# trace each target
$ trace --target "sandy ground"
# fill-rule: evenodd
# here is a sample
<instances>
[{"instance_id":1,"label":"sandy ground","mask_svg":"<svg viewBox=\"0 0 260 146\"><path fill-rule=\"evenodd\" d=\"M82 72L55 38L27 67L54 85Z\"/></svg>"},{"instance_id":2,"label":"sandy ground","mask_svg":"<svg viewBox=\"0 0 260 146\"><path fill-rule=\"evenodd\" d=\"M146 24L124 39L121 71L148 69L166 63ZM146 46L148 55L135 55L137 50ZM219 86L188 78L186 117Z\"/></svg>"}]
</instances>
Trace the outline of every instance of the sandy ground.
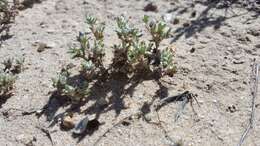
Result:
<instances>
[{"instance_id":1,"label":"sandy ground","mask_svg":"<svg viewBox=\"0 0 260 146\"><path fill-rule=\"evenodd\" d=\"M220 6L205 4L200 1L174 1L166 0L154 1L158 8L158 12L145 12L143 9L150 1L138 0L46 0L20 12L11 28L12 37L4 41L0 49L0 61L10 57L24 56L26 70L20 74L15 84L14 95L0 104L0 146L21 146L25 145L50 146L51 142L45 134L37 127L40 125L49 126L51 122L47 121L45 114L39 118L34 115L27 115L21 116L21 112L14 110L5 111L11 108L27 110L42 108L48 101L53 90L51 79L55 77L63 65L76 61L71 60L67 51L70 45L76 43L77 32L86 30L84 19L85 14L93 15L106 23L105 41L106 43L107 61L111 60L112 56L111 46L118 41L114 32L115 28L115 18L123 14L131 19L131 23L144 30L142 21L143 14L159 19L169 13L175 19L179 19L179 24L170 24L174 31L173 37L163 43L165 45L172 43L177 49L176 59L178 71L173 77L163 77L160 82L150 79L143 80L132 86L116 79L110 81L101 87L96 89L89 101L82 107L87 114L98 114L98 119L102 124L99 129L81 138L72 136L71 130L62 130L58 123L49 128L55 146L92 146L99 137L116 122L138 111L146 101L150 102L152 97L162 97L177 95L187 90L198 95L199 107L195 102L193 105L197 114L193 112L189 103L185 108L183 113L177 122L174 121L180 102L172 103L161 108L158 112L163 127L150 123L159 121L156 112L147 112L146 117L153 122L149 123L142 118L132 118L128 124L120 124L109 131L97 144L107 146L166 146L171 144L165 133L164 128L168 136L175 141L182 141L185 146L233 146L238 144L240 137L248 122L251 102L250 83L251 66L253 58L259 59L260 53L260 25L259 10L251 10L235 5L226 9L220 9ZM255 126L245 142L244 146L257 146L260 142L260 119L259 110L260 98L256 99L256 109ZM113 99L109 107L101 111L95 106L96 100L102 97ZM48 44L51 48L39 53L34 43L41 42ZM68 107L59 107L57 114L64 112ZM235 107L235 110L229 110L229 107ZM76 114L79 119L84 116ZM192 18L192 12L197 14ZM132 91L122 93L127 89ZM185 23L191 24L187 27Z\"/></svg>"}]
</instances>

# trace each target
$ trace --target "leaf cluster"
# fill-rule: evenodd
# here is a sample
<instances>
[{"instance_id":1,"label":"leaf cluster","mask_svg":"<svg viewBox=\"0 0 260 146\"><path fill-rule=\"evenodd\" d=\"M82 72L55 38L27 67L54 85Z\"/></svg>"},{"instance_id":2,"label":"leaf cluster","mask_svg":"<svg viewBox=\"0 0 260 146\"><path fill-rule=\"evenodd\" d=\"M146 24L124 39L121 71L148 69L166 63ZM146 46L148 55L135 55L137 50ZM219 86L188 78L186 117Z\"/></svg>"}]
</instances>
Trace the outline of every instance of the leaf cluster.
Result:
<instances>
[{"instance_id":1,"label":"leaf cluster","mask_svg":"<svg viewBox=\"0 0 260 146\"><path fill-rule=\"evenodd\" d=\"M169 38L171 35L171 28L168 27L165 22L161 21L151 20L148 18L150 17L145 15L143 19L144 24L145 22L146 28L151 35L152 36L152 40L151 41L155 43L155 49L159 49L158 48L162 40Z\"/></svg>"},{"instance_id":2,"label":"leaf cluster","mask_svg":"<svg viewBox=\"0 0 260 146\"><path fill-rule=\"evenodd\" d=\"M62 96L66 96L67 97L73 102L77 102L83 99L89 94L88 87L88 83L87 81L79 82L76 84L70 81L70 74L68 69L67 68L63 68L56 79L52 79L53 85L57 90L58 94L58 95Z\"/></svg>"},{"instance_id":3,"label":"leaf cluster","mask_svg":"<svg viewBox=\"0 0 260 146\"><path fill-rule=\"evenodd\" d=\"M152 40L142 40L142 32L138 29L131 25L125 17L121 16L116 19L117 27L115 31L120 41L120 43L113 46L114 50L114 55L113 62L108 69L105 68L103 61L105 53L104 48L104 37L105 23L99 23L97 19L88 15L86 18L86 22L90 31L86 33L80 32L77 39L79 45L70 48L69 52L72 56L72 58L81 60L81 66L80 75L84 78L76 81L71 76L68 68L64 68L59 74L57 79L53 79L53 85L57 90L58 93L63 96L68 96L73 101L79 101L85 98L89 93L89 83L97 77L102 77L103 73L119 72L128 75L139 73L159 71L163 74L171 75L175 72L174 57L174 51L170 47L160 50L159 45L163 40L169 38L172 30L166 26L166 24L160 21L151 22L146 15L143 20L148 31L152 35Z\"/></svg>"},{"instance_id":4,"label":"leaf cluster","mask_svg":"<svg viewBox=\"0 0 260 146\"><path fill-rule=\"evenodd\" d=\"M69 51L69 52L72 56L73 59L77 58L82 59L81 68L81 73L88 79L90 79L99 74L104 67L103 62L104 54L105 56L104 49L104 36L105 24L103 23L98 23L96 18L89 16L86 17L86 22L88 25L91 32L87 33L84 33L80 32L78 38L77 36L77 40L81 46L77 47L71 47Z\"/></svg>"},{"instance_id":5,"label":"leaf cluster","mask_svg":"<svg viewBox=\"0 0 260 146\"><path fill-rule=\"evenodd\" d=\"M68 68L63 68L59 74L57 79L53 79L53 85L57 90L60 95L69 97L73 101L79 101L84 99L88 95L89 91L89 82L96 77L103 73L104 69L103 59L105 54L104 51L104 37L105 23L98 23L97 19L88 15L86 18L86 22L88 25L88 29L91 31L86 33L80 32L77 38L79 46L74 46L70 48L68 52L72 57L72 59L77 59L81 60L81 66L80 75L84 78L78 81L73 81Z\"/></svg>"},{"instance_id":6,"label":"leaf cluster","mask_svg":"<svg viewBox=\"0 0 260 146\"><path fill-rule=\"evenodd\" d=\"M15 9L16 5L16 1L14 0L12 3L7 1L8 0L0 0L0 34L4 31L6 31L8 33L10 25L9 24L13 21L16 14Z\"/></svg>"},{"instance_id":7,"label":"leaf cluster","mask_svg":"<svg viewBox=\"0 0 260 146\"><path fill-rule=\"evenodd\" d=\"M8 59L7 59L1 64L4 66L1 70L0 68L0 97L9 94L9 93L13 88L13 86L17 77L16 78L16 74L20 73L23 69L24 58L15 60L11 58Z\"/></svg>"},{"instance_id":8,"label":"leaf cluster","mask_svg":"<svg viewBox=\"0 0 260 146\"><path fill-rule=\"evenodd\" d=\"M167 74L169 70L173 70L174 66L173 62L174 54L175 52L168 49L159 50L159 46L161 42L165 39L169 38L171 34L171 29L164 22L160 21L150 21L148 16L144 16L143 21L145 24L147 30L153 38L148 41L142 41L141 38L142 34L140 30L131 26L125 18L121 16L117 19L117 23L118 29L116 30L118 37L121 41L121 43L114 46L115 50L114 57L115 55L114 62L114 68L120 68L117 70L122 71L126 73L148 71L160 70L165 71L167 67ZM165 53L169 53L168 56L165 56Z\"/></svg>"}]
</instances>

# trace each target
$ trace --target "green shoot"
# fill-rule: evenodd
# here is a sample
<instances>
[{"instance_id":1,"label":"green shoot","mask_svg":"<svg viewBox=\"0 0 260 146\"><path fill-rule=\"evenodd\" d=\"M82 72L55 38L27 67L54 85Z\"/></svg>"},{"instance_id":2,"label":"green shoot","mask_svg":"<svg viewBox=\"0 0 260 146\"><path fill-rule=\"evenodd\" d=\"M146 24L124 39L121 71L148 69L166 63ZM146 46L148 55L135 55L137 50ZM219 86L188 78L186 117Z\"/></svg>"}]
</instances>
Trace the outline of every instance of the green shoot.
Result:
<instances>
[{"instance_id":1,"label":"green shoot","mask_svg":"<svg viewBox=\"0 0 260 146\"><path fill-rule=\"evenodd\" d=\"M15 84L16 77L11 74L7 73L0 73L0 97L3 96L7 95L13 88L14 82Z\"/></svg>"},{"instance_id":2,"label":"green shoot","mask_svg":"<svg viewBox=\"0 0 260 146\"><path fill-rule=\"evenodd\" d=\"M176 66L174 64L174 54L173 50L169 49L171 48L168 48L164 49L161 53L161 57L159 58L161 58L160 62L162 69L164 73L169 75L172 76L176 71Z\"/></svg>"},{"instance_id":3,"label":"green shoot","mask_svg":"<svg viewBox=\"0 0 260 146\"><path fill-rule=\"evenodd\" d=\"M55 87L59 95L69 97L69 99L73 102L77 102L83 99L87 96L89 92L88 91L88 83L85 81L82 82L78 84L74 84L70 82L70 74L68 70L66 69L62 69L62 71L58 74L58 78L56 79L52 79L53 85L53 87Z\"/></svg>"},{"instance_id":4,"label":"green shoot","mask_svg":"<svg viewBox=\"0 0 260 146\"><path fill-rule=\"evenodd\" d=\"M146 28L151 35L152 37L152 42L156 43L155 44L155 49L157 50L162 40L169 38L171 35L171 28L167 27L167 26L164 22L160 21L150 21L148 16L145 15L143 19L143 21L146 25Z\"/></svg>"}]
</instances>

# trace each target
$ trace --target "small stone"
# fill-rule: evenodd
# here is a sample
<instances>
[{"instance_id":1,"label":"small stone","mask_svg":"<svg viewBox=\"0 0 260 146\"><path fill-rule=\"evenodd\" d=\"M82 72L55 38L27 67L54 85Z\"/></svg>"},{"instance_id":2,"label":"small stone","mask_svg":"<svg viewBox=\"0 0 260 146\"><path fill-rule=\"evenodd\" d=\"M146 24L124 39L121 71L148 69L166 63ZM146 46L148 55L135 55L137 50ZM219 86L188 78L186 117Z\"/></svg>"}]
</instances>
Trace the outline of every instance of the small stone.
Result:
<instances>
[{"instance_id":1,"label":"small stone","mask_svg":"<svg viewBox=\"0 0 260 146\"><path fill-rule=\"evenodd\" d=\"M55 48L56 46L57 45L53 42L47 42L46 44L48 45L46 47L50 49L51 48Z\"/></svg>"},{"instance_id":2,"label":"small stone","mask_svg":"<svg viewBox=\"0 0 260 146\"><path fill-rule=\"evenodd\" d=\"M40 24L41 28L46 28L46 26L45 22L41 22Z\"/></svg>"},{"instance_id":3,"label":"small stone","mask_svg":"<svg viewBox=\"0 0 260 146\"><path fill-rule=\"evenodd\" d=\"M250 29L247 33L256 37L260 35L260 30L258 30L251 28L253 29Z\"/></svg>"},{"instance_id":4,"label":"small stone","mask_svg":"<svg viewBox=\"0 0 260 146\"><path fill-rule=\"evenodd\" d=\"M41 0L20 0L18 1L20 5L19 8L18 6L19 10L22 10L28 8L32 8L32 6L36 3L41 3Z\"/></svg>"},{"instance_id":5,"label":"small stone","mask_svg":"<svg viewBox=\"0 0 260 146\"><path fill-rule=\"evenodd\" d=\"M189 27L190 25L190 23L188 22L186 22L184 23L183 24L184 27Z\"/></svg>"},{"instance_id":6,"label":"small stone","mask_svg":"<svg viewBox=\"0 0 260 146\"><path fill-rule=\"evenodd\" d=\"M44 110L42 109L38 109L40 110L37 110L35 114L38 116L42 114Z\"/></svg>"},{"instance_id":7,"label":"small stone","mask_svg":"<svg viewBox=\"0 0 260 146\"><path fill-rule=\"evenodd\" d=\"M260 48L260 44L256 44L255 46L256 48Z\"/></svg>"},{"instance_id":8,"label":"small stone","mask_svg":"<svg viewBox=\"0 0 260 146\"><path fill-rule=\"evenodd\" d=\"M179 24L180 20L177 18L173 19L172 25L173 24Z\"/></svg>"},{"instance_id":9,"label":"small stone","mask_svg":"<svg viewBox=\"0 0 260 146\"><path fill-rule=\"evenodd\" d=\"M63 128L70 129L74 128L75 125L74 120L71 116L67 116L63 118L62 123Z\"/></svg>"},{"instance_id":10,"label":"small stone","mask_svg":"<svg viewBox=\"0 0 260 146\"><path fill-rule=\"evenodd\" d=\"M228 112L233 113L237 111L236 107L233 105L229 106L228 107L226 110Z\"/></svg>"},{"instance_id":11,"label":"small stone","mask_svg":"<svg viewBox=\"0 0 260 146\"><path fill-rule=\"evenodd\" d=\"M214 99L212 102L215 103L217 103L217 100Z\"/></svg>"},{"instance_id":12,"label":"small stone","mask_svg":"<svg viewBox=\"0 0 260 146\"><path fill-rule=\"evenodd\" d=\"M125 126L129 126L131 123L129 121L125 120L123 122L122 120L122 125Z\"/></svg>"},{"instance_id":13,"label":"small stone","mask_svg":"<svg viewBox=\"0 0 260 146\"><path fill-rule=\"evenodd\" d=\"M72 63L69 63L66 67L68 68L66 69L71 69L75 67L76 67L76 65Z\"/></svg>"},{"instance_id":14,"label":"small stone","mask_svg":"<svg viewBox=\"0 0 260 146\"><path fill-rule=\"evenodd\" d=\"M170 23L172 22L173 18L172 14L168 13L166 14L164 14L163 17L164 21Z\"/></svg>"},{"instance_id":15,"label":"small stone","mask_svg":"<svg viewBox=\"0 0 260 146\"><path fill-rule=\"evenodd\" d=\"M190 51L190 53L194 53L195 52L195 48L193 46Z\"/></svg>"},{"instance_id":16,"label":"small stone","mask_svg":"<svg viewBox=\"0 0 260 146\"><path fill-rule=\"evenodd\" d=\"M191 17L195 17L196 15L196 11L194 11L191 13Z\"/></svg>"},{"instance_id":17,"label":"small stone","mask_svg":"<svg viewBox=\"0 0 260 146\"><path fill-rule=\"evenodd\" d=\"M54 34L55 30L53 29L48 29L46 32L49 34Z\"/></svg>"},{"instance_id":18,"label":"small stone","mask_svg":"<svg viewBox=\"0 0 260 146\"><path fill-rule=\"evenodd\" d=\"M144 7L144 11L148 12L147 11L157 12L158 10L157 4L156 6L155 4L151 2L149 3Z\"/></svg>"},{"instance_id":19,"label":"small stone","mask_svg":"<svg viewBox=\"0 0 260 146\"><path fill-rule=\"evenodd\" d=\"M251 40L250 36L247 36L245 37L246 41L251 42Z\"/></svg>"},{"instance_id":20,"label":"small stone","mask_svg":"<svg viewBox=\"0 0 260 146\"><path fill-rule=\"evenodd\" d=\"M21 134L16 137L16 141L25 145L27 145L33 142L34 141L36 141L36 138L34 136L25 134Z\"/></svg>"},{"instance_id":21,"label":"small stone","mask_svg":"<svg viewBox=\"0 0 260 146\"><path fill-rule=\"evenodd\" d=\"M233 64L242 64L246 62L244 61L235 61L237 60L233 61Z\"/></svg>"},{"instance_id":22,"label":"small stone","mask_svg":"<svg viewBox=\"0 0 260 146\"><path fill-rule=\"evenodd\" d=\"M42 52L47 48L47 44L45 43L39 43L38 45L37 52Z\"/></svg>"},{"instance_id":23,"label":"small stone","mask_svg":"<svg viewBox=\"0 0 260 146\"><path fill-rule=\"evenodd\" d=\"M42 42L39 42L35 44L38 44L37 52L42 52L46 50L47 49L53 48L57 45L53 42L44 43Z\"/></svg>"},{"instance_id":24,"label":"small stone","mask_svg":"<svg viewBox=\"0 0 260 146\"><path fill-rule=\"evenodd\" d=\"M151 115L147 114L144 116L144 117L147 122L150 122L152 120Z\"/></svg>"},{"instance_id":25,"label":"small stone","mask_svg":"<svg viewBox=\"0 0 260 146\"><path fill-rule=\"evenodd\" d=\"M98 105L102 107L106 107L108 104L108 100L107 102L106 98L100 98L97 103L98 103Z\"/></svg>"}]
</instances>

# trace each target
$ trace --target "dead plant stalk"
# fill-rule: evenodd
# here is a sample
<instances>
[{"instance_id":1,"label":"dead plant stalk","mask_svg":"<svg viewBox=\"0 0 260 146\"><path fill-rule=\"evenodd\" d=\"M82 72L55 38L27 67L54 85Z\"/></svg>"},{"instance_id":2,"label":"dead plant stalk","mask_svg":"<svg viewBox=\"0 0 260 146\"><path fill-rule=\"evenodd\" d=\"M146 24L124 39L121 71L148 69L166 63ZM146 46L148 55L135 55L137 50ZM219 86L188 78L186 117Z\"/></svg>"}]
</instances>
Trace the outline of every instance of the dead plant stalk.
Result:
<instances>
[{"instance_id":1,"label":"dead plant stalk","mask_svg":"<svg viewBox=\"0 0 260 146\"><path fill-rule=\"evenodd\" d=\"M255 110L255 101L257 94L258 87L259 73L259 63L258 65L254 59L254 63L252 69L252 79L253 87L251 88L252 100L251 109L251 113L248 125L244 132L243 133L240 139L240 141L238 145L236 146L242 146L242 144L244 141L250 130L251 129L253 129L254 122Z\"/></svg>"}]
</instances>

